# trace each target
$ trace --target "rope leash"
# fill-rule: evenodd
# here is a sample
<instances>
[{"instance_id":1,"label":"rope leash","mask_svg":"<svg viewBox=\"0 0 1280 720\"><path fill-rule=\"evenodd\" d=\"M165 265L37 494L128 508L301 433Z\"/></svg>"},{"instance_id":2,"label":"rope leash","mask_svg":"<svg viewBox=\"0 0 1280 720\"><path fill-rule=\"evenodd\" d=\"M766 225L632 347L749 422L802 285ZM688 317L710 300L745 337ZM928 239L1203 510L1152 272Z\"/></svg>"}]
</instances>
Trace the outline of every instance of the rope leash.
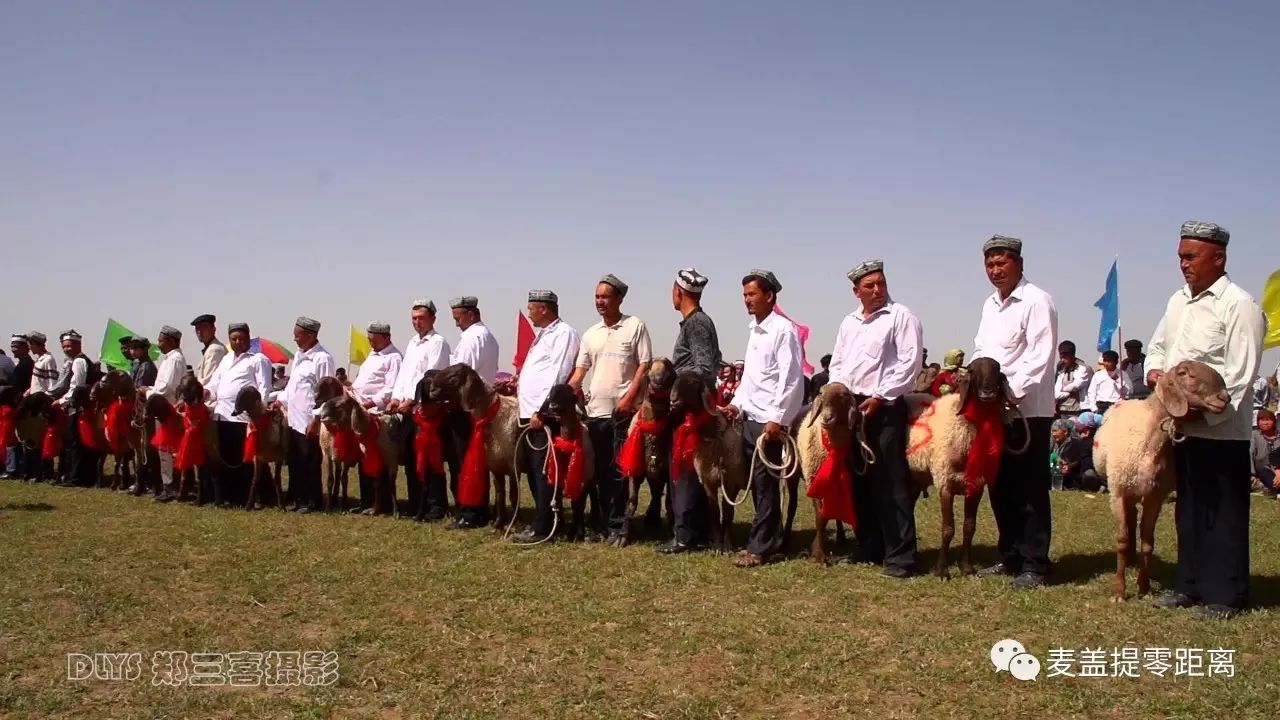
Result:
<instances>
[{"instance_id":1,"label":"rope leash","mask_svg":"<svg viewBox=\"0 0 1280 720\"><path fill-rule=\"evenodd\" d=\"M767 440L763 434L758 435L753 452L746 484L739 499L735 500L729 497L722 482L720 486L720 492L722 499L730 505L736 507L743 503L749 495L753 482L754 473L757 462L761 463L769 473L773 475L784 485L786 479L799 469L799 454L795 441L790 434L784 431L780 442L782 446L781 453L781 461L775 465L766 457L764 449Z\"/></svg>"},{"instance_id":2,"label":"rope leash","mask_svg":"<svg viewBox=\"0 0 1280 720\"><path fill-rule=\"evenodd\" d=\"M1005 448L1007 453L1013 455L1022 455L1028 451L1031 441L1029 423L1026 418L1022 413L1018 406L1014 405L1011 409L1020 421L1023 427L1024 437L1024 441L1020 449Z\"/></svg>"},{"instance_id":3,"label":"rope leash","mask_svg":"<svg viewBox=\"0 0 1280 720\"><path fill-rule=\"evenodd\" d=\"M553 486L552 511L553 521L552 526L548 535L539 540L527 543L516 543L517 547L528 548L535 547L551 540L555 535L558 528L561 510L560 503L556 501L556 493L560 492L559 479L559 464L555 451L552 447L552 438L550 429L544 426L541 430L546 439L546 444L541 447L536 447L529 434L531 429L528 424L517 425L522 428L521 433L517 439L517 448L522 441L532 451L536 453L546 449L552 465L552 482ZM518 511L513 513L503 537L504 539L511 533ZM516 507L519 508L519 475L517 471L516 480Z\"/></svg>"}]
</instances>

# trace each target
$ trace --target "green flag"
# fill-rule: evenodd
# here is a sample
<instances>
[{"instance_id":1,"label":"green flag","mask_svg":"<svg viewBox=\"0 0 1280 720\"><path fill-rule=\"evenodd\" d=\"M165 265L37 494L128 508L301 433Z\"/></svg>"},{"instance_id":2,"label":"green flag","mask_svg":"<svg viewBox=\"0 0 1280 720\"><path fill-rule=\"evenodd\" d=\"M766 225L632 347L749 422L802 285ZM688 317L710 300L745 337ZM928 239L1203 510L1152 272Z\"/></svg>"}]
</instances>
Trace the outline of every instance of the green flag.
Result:
<instances>
[{"instance_id":1,"label":"green flag","mask_svg":"<svg viewBox=\"0 0 1280 720\"><path fill-rule=\"evenodd\" d=\"M124 357L120 347L120 339L127 336L137 336L134 332L113 319L109 319L106 328L100 353L100 359L103 365L109 368L125 371L130 371L132 361ZM153 344L149 350L150 357L154 362L159 356L159 348Z\"/></svg>"}]
</instances>

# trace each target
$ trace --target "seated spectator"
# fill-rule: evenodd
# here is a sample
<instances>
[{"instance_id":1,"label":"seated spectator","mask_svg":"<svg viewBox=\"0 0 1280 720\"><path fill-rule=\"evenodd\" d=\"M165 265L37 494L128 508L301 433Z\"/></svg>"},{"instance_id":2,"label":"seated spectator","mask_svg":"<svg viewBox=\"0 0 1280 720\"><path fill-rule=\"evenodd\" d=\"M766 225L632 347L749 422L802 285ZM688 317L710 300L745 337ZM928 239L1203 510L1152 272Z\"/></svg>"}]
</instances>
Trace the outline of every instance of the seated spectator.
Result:
<instances>
[{"instance_id":1,"label":"seated spectator","mask_svg":"<svg viewBox=\"0 0 1280 720\"><path fill-rule=\"evenodd\" d=\"M929 392L936 397L941 397L956 390L958 384L968 371L964 368L965 352L960 349L950 349L945 354L940 370L929 388Z\"/></svg>"},{"instance_id":2,"label":"seated spectator","mask_svg":"<svg viewBox=\"0 0 1280 720\"><path fill-rule=\"evenodd\" d=\"M1151 393L1146 384L1145 367L1145 355L1142 351L1143 347L1142 342L1132 338L1124 343L1125 357L1120 364L1120 368L1129 378L1131 388L1130 399L1143 399Z\"/></svg>"},{"instance_id":3,"label":"seated spectator","mask_svg":"<svg viewBox=\"0 0 1280 720\"><path fill-rule=\"evenodd\" d=\"M1255 382L1254 386L1253 419L1253 427L1258 429L1258 419L1259 411L1269 408L1274 399L1274 394L1272 386L1268 378L1260 376Z\"/></svg>"},{"instance_id":4,"label":"seated spectator","mask_svg":"<svg viewBox=\"0 0 1280 720\"><path fill-rule=\"evenodd\" d=\"M1093 464L1093 435L1103 418L1096 413L1084 412L1074 419L1077 436L1071 439L1064 451L1062 458L1063 487L1067 489L1077 489L1093 492L1105 489L1105 485L1095 471Z\"/></svg>"},{"instance_id":5,"label":"seated spectator","mask_svg":"<svg viewBox=\"0 0 1280 720\"><path fill-rule=\"evenodd\" d=\"M1051 428L1051 447L1049 459L1053 490L1064 490L1063 474L1064 456L1071 440L1074 423L1066 419L1056 419Z\"/></svg>"},{"instance_id":6,"label":"seated spectator","mask_svg":"<svg viewBox=\"0 0 1280 720\"><path fill-rule=\"evenodd\" d=\"M1280 480L1277 476L1277 468L1280 468L1280 438L1277 433L1275 413L1267 409L1260 409L1257 414L1258 428L1254 430L1251 442L1251 451L1253 470L1253 491L1261 492L1274 498L1280 490Z\"/></svg>"},{"instance_id":7,"label":"seated spectator","mask_svg":"<svg viewBox=\"0 0 1280 720\"><path fill-rule=\"evenodd\" d=\"M1095 412L1103 415L1114 404L1129 397L1133 389L1128 374L1118 369L1119 357L1115 351L1107 350L1102 355L1102 367L1092 374L1086 395L1085 406Z\"/></svg>"}]
</instances>

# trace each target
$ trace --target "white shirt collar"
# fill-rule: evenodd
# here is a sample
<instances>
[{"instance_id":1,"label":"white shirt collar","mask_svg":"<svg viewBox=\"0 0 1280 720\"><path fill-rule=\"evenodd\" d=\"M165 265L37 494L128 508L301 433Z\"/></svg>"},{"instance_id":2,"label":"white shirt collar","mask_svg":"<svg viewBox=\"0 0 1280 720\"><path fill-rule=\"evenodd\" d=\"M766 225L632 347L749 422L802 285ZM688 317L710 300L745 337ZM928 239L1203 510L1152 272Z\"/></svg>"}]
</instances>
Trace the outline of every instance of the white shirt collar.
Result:
<instances>
[{"instance_id":1,"label":"white shirt collar","mask_svg":"<svg viewBox=\"0 0 1280 720\"><path fill-rule=\"evenodd\" d=\"M748 328L753 331L759 331L764 332L772 329L781 318L774 309L763 321L758 321L753 317L749 323Z\"/></svg>"},{"instance_id":2,"label":"white shirt collar","mask_svg":"<svg viewBox=\"0 0 1280 720\"><path fill-rule=\"evenodd\" d=\"M1192 296L1189 285L1183 284L1182 292L1185 297L1192 300L1198 299L1206 294L1210 294L1216 297L1221 297L1230 282L1229 277L1224 273L1221 277L1212 284L1204 291L1198 295Z\"/></svg>"}]
</instances>

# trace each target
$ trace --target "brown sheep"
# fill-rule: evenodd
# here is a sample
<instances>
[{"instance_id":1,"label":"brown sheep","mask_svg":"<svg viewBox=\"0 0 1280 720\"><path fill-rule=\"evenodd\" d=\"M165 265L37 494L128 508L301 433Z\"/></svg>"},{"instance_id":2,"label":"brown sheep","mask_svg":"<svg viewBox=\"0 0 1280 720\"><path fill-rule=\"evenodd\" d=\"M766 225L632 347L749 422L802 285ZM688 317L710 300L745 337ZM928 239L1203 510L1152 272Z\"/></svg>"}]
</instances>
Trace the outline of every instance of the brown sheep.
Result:
<instances>
[{"instance_id":1,"label":"brown sheep","mask_svg":"<svg viewBox=\"0 0 1280 720\"><path fill-rule=\"evenodd\" d=\"M736 497L745 489L747 482L747 467L743 451L744 440L741 425L730 421L711 406L705 383L699 376L686 372L677 378L672 392L671 409L674 414L684 413L684 427L693 427L692 422L699 417L708 418L698 429L696 448L692 457L693 467L707 495L713 548L716 552L729 553L733 550L732 531L734 506L721 496L721 489L728 497ZM673 438L674 452L679 452L679 442ZM676 427L675 439L681 434L681 427ZM678 458L673 457L673 465L678 464ZM673 467L673 481L677 473Z\"/></svg>"},{"instance_id":2,"label":"brown sheep","mask_svg":"<svg viewBox=\"0 0 1280 720\"><path fill-rule=\"evenodd\" d=\"M519 508L517 441L520 435L518 402L514 396L501 395L492 387L486 384L470 366L459 363L440 371L431 384L429 397L432 402L443 403L451 409L463 411L473 422L485 417L495 402L499 404L495 414L485 427L484 440L486 464L494 487L493 526L502 528L514 520ZM511 504L507 507L508 486L510 490Z\"/></svg>"},{"instance_id":3,"label":"brown sheep","mask_svg":"<svg viewBox=\"0 0 1280 720\"><path fill-rule=\"evenodd\" d=\"M551 388L541 417L559 427L548 451L548 466L546 470L546 482L557 484L561 495L570 499L572 519L567 535L570 541L584 539L586 534L584 511L587 494L594 482L594 454L592 444L583 424L585 413L573 388L567 384L559 384Z\"/></svg>"},{"instance_id":4,"label":"brown sheep","mask_svg":"<svg viewBox=\"0 0 1280 720\"><path fill-rule=\"evenodd\" d=\"M177 498L181 502L188 494L191 480L198 479L202 470L207 471L211 464L219 461L220 456L215 423L210 412L203 402L204 386L193 376L186 376L178 386L179 408L183 416L184 436L175 464L178 485ZM197 488L196 499L198 505L212 499L211 490Z\"/></svg>"},{"instance_id":5,"label":"brown sheep","mask_svg":"<svg viewBox=\"0 0 1280 720\"><path fill-rule=\"evenodd\" d=\"M336 497L340 511L346 511L350 470L358 463L358 458L351 454L359 448L343 448L346 460L339 459L335 441L333 423L322 423L317 435L322 458L322 486L324 490L324 506L326 510L333 510ZM346 390L341 381L331 375L320 379L317 384L314 407L317 411L328 401L346 395Z\"/></svg>"},{"instance_id":6,"label":"brown sheep","mask_svg":"<svg viewBox=\"0 0 1280 720\"><path fill-rule=\"evenodd\" d=\"M1109 411L1093 442L1093 458L1096 472L1107 480L1116 527L1117 570L1113 587L1112 602L1125 601L1125 565L1135 551L1134 543L1138 530L1138 505L1142 506L1140 531L1142 561L1138 578L1139 594L1148 594L1151 556L1154 550L1154 531L1162 504L1174 487L1176 481L1173 464L1173 445L1177 440L1177 423L1194 410L1217 414L1225 412L1230 402L1223 378L1209 366L1197 361L1182 361L1162 376L1153 394L1145 399L1121 402Z\"/></svg>"},{"instance_id":7,"label":"brown sheep","mask_svg":"<svg viewBox=\"0 0 1280 720\"><path fill-rule=\"evenodd\" d=\"M824 462L834 453L838 457L861 451L854 437L861 420L854 395L845 385L837 382L825 384L806 414L795 427L796 441L801 473L811 491ZM814 497L816 529L810 555L817 563L826 564L825 534L828 520L837 517L839 510L825 507L823 501ZM788 478L789 502L783 537L789 538L795 515L799 477L794 474ZM852 507L852 479L843 474L841 467L836 467L831 479L848 483L841 490L848 495Z\"/></svg>"},{"instance_id":8,"label":"brown sheep","mask_svg":"<svg viewBox=\"0 0 1280 720\"><path fill-rule=\"evenodd\" d=\"M111 489L130 490L130 467L134 469L137 479L132 484L133 494L142 494L144 484L142 468L146 461L146 441L143 431L146 425L144 405L138 401L135 384L128 374L118 370L109 370L92 389L94 403L104 411L104 425L109 454L115 459L115 476L111 484Z\"/></svg>"},{"instance_id":9,"label":"brown sheep","mask_svg":"<svg viewBox=\"0 0 1280 720\"><path fill-rule=\"evenodd\" d=\"M372 415L353 395L345 394L323 402L317 415L323 426L329 426L331 434L349 430L359 444L361 473L374 479L372 514L384 514L388 510L381 504L384 497L390 497L392 516L399 516L394 483L401 459L403 443L403 421L400 415ZM342 473L343 486L342 501L345 505L345 487L346 467Z\"/></svg>"},{"instance_id":10,"label":"brown sheep","mask_svg":"<svg viewBox=\"0 0 1280 720\"><path fill-rule=\"evenodd\" d=\"M641 484L647 482L650 490L650 500L644 523L652 528L660 523L664 492L670 482L670 443L669 422L671 415L671 392L677 378L673 363L665 358L655 358L649 365L642 400L631 422L628 438L619 454L618 464L628 483L628 501L623 530L616 543L621 547L630 542L633 517L638 509ZM667 517L671 517L669 494L667 500Z\"/></svg>"},{"instance_id":11,"label":"brown sheep","mask_svg":"<svg viewBox=\"0 0 1280 720\"><path fill-rule=\"evenodd\" d=\"M949 550L955 534L954 499L956 495L964 496L964 518L960 569L965 575L973 572L972 547L977 515L985 487L995 482L1005 438L1003 420L1004 409L1010 397L1007 381L997 361L989 358L977 358L969 366L969 372L953 393L937 398L927 394L910 394L906 396L909 421L907 459L913 478L922 490L933 485L939 492L942 526L941 546L935 573L941 579L949 578ZM989 437L991 444L983 445Z\"/></svg>"},{"instance_id":12,"label":"brown sheep","mask_svg":"<svg viewBox=\"0 0 1280 720\"><path fill-rule=\"evenodd\" d=\"M245 444L244 462L253 462L253 473L245 509L254 509L259 484L264 473L273 483L277 507L283 510L283 496L281 480L282 468L285 462L287 437L285 420L282 411L268 409L256 387L246 385L237 395L234 407L234 415L245 414L249 419Z\"/></svg>"}]
</instances>

